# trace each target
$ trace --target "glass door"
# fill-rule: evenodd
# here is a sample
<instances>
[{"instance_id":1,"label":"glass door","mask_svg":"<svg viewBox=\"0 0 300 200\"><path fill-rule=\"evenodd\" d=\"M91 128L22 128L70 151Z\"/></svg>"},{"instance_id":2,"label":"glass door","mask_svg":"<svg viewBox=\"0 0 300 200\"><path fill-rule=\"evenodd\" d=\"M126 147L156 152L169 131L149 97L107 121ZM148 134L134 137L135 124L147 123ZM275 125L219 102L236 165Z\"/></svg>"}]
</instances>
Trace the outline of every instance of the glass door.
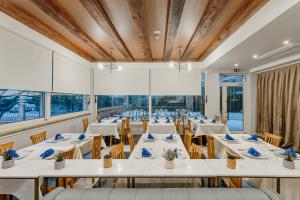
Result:
<instances>
[{"instance_id":1,"label":"glass door","mask_svg":"<svg viewBox=\"0 0 300 200\"><path fill-rule=\"evenodd\" d=\"M222 114L226 116L228 120L228 127L230 131L237 131L241 132L244 131L244 85L226 84L222 86Z\"/></svg>"}]
</instances>

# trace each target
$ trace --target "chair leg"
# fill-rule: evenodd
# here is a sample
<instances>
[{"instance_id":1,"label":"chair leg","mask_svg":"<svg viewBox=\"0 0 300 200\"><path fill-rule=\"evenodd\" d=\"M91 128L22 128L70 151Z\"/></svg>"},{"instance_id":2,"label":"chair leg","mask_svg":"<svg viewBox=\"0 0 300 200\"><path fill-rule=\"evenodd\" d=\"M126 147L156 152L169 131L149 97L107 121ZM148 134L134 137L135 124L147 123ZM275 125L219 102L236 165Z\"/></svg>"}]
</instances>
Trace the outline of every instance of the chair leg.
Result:
<instances>
[{"instance_id":1,"label":"chair leg","mask_svg":"<svg viewBox=\"0 0 300 200\"><path fill-rule=\"evenodd\" d=\"M112 146L112 136L108 136L110 137L110 146Z\"/></svg>"}]
</instances>

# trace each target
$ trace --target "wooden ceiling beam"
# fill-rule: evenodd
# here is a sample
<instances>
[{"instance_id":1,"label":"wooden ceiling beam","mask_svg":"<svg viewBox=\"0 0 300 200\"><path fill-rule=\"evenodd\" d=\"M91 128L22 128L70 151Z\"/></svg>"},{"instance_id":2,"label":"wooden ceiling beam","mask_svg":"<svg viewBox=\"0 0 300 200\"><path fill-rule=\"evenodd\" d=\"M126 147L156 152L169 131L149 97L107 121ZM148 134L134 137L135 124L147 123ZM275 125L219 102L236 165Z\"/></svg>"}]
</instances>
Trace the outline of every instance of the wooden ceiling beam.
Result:
<instances>
[{"instance_id":1,"label":"wooden ceiling beam","mask_svg":"<svg viewBox=\"0 0 300 200\"><path fill-rule=\"evenodd\" d=\"M152 61L152 55L151 48L149 40L147 33L147 25L145 13L145 8L143 0L127 0L132 18L140 41L142 45L142 47L144 51L145 59L149 61Z\"/></svg>"},{"instance_id":2,"label":"wooden ceiling beam","mask_svg":"<svg viewBox=\"0 0 300 200\"><path fill-rule=\"evenodd\" d=\"M132 55L125 44L105 11L99 0L80 0L81 3L93 18L104 32L110 37L112 41L115 46L124 57L126 59L129 61L134 61L134 59Z\"/></svg>"},{"instance_id":3,"label":"wooden ceiling beam","mask_svg":"<svg viewBox=\"0 0 300 200\"><path fill-rule=\"evenodd\" d=\"M110 55L98 44L87 34L83 31L73 18L61 4L56 0L32 0L33 3L37 6L45 13L55 21L65 28L71 33L100 55L105 59L110 59L114 60L114 58Z\"/></svg>"},{"instance_id":4,"label":"wooden ceiling beam","mask_svg":"<svg viewBox=\"0 0 300 200\"><path fill-rule=\"evenodd\" d=\"M176 37L181 18L185 2L185 0L169 0L168 3L167 19L166 30L165 38L164 57L164 61L168 61L170 58L173 50L174 44Z\"/></svg>"},{"instance_id":5,"label":"wooden ceiling beam","mask_svg":"<svg viewBox=\"0 0 300 200\"><path fill-rule=\"evenodd\" d=\"M208 4L201 18L197 27L182 56L182 59L185 60L189 59L189 58L193 52L197 47L202 38L209 30L217 17L221 12L228 2L228 0L209 0Z\"/></svg>"},{"instance_id":6,"label":"wooden ceiling beam","mask_svg":"<svg viewBox=\"0 0 300 200\"><path fill-rule=\"evenodd\" d=\"M8 15L13 18L24 24L34 30L42 34L58 43L86 59L90 61L92 61L96 60L96 58L90 55L83 50L79 48L67 38L54 30L32 15L18 6L13 4L8 0L1 0L0 3L0 10Z\"/></svg>"},{"instance_id":7,"label":"wooden ceiling beam","mask_svg":"<svg viewBox=\"0 0 300 200\"><path fill-rule=\"evenodd\" d=\"M254 14L269 0L251 0L234 15L229 22L213 40L205 50L198 58L197 60L202 60L205 58L214 50L226 39L234 32L239 28Z\"/></svg>"}]
</instances>

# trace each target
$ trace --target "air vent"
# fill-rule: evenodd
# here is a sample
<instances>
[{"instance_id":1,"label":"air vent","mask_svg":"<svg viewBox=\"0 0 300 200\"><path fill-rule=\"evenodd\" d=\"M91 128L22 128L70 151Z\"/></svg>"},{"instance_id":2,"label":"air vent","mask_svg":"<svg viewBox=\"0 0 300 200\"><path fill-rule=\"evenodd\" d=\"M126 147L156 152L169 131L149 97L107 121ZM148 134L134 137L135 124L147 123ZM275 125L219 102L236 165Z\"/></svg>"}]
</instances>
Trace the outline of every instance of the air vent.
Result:
<instances>
[{"instance_id":1,"label":"air vent","mask_svg":"<svg viewBox=\"0 0 300 200\"><path fill-rule=\"evenodd\" d=\"M285 45L279 48L266 53L262 55L257 57L256 59L271 59L285 57L288 55L291 55L295 53L299 53L300 51L300 43L291 43L286 45Z\"/></svg>"}]
</instances>

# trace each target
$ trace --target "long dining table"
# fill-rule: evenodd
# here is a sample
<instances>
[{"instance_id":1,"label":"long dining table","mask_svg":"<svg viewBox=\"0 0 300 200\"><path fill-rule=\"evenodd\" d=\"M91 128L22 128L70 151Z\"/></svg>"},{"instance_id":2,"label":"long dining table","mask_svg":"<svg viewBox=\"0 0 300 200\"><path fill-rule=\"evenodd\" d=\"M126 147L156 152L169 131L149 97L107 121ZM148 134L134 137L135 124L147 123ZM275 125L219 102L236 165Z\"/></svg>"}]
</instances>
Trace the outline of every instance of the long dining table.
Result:
<instances>
[{"instance_id":1,"label":"long dining table","mask_svg":"<svg viewBox=\"0 0 300 200\"><path fill-rule=\"evenodd\" d=\"M283 157L279 154L285 150L267 143L260 139L256 141L250 141L247 139L251 136L247 134L233 134L234 141L226 140L224 136L226 134L214 134L213 136L217 142L216 146L217 146L218 151L217 151L220 158L226 158L226 148L232 152L238 155L241 159L249 161L249 165L254 165L252 161L263 160L265 169L266 170L278 170L274 166L282 167L283 163ZM281 179L279 183L276 178L253 178L246 181L257 187L266 187L281 191L281 194L285 200L289 200L300 199L300 179ZM261 158L250 157L252 156L247 153L248 148L253 148L262 154ZM296 161L295 159L296 165L300 165L300 156ZM297 166L295 170L285 169L292 172L299 169Z\"/></svg>"},{"instance_id":2,"label":"long dining table","mask_svg":"<svg viewBox=\"0 0 300 200\"><path fill-rule=\"evenodd\" d=\"M97 134L101 133L104 136L113 136L117 139L119 139L119 134L118 129L119 129L121 125L122 119L121 117L108 117L110 118L105 118L100 121L101 122L96 122L96 121L88 125L88 127L86 131L86 133L91 134Z\"/></svg>"},{"instance_id":3,"label":"long dining table","mask_svg":"<svg viewBox=\"0 0 300 200\"><path fill-rule=\"evenodd\" d=\"M192 121L192 125L195 130L195 137L203 135L212 134L225 134L230 133L229 129L228 129L227 125L219 122L215 123L212 122L212 120L201 118L196 118L192 117L194 118L188 118Z\"/></svg>"},{"instance_id":4,"label":"long dining table","mask_svg":"<svg viewBox=\"0 0 300 200\"><path fill-rule=\"evenodd\" d=\"M177 133L175 124L174 123L172 119L167 120L166 118L160 118L155 120L153 117L151 120L150 118L148 125L148 129L147 131L151 133L160 134L168 134L172 133L175 134Z\"/></svg>"}]
</instances>

